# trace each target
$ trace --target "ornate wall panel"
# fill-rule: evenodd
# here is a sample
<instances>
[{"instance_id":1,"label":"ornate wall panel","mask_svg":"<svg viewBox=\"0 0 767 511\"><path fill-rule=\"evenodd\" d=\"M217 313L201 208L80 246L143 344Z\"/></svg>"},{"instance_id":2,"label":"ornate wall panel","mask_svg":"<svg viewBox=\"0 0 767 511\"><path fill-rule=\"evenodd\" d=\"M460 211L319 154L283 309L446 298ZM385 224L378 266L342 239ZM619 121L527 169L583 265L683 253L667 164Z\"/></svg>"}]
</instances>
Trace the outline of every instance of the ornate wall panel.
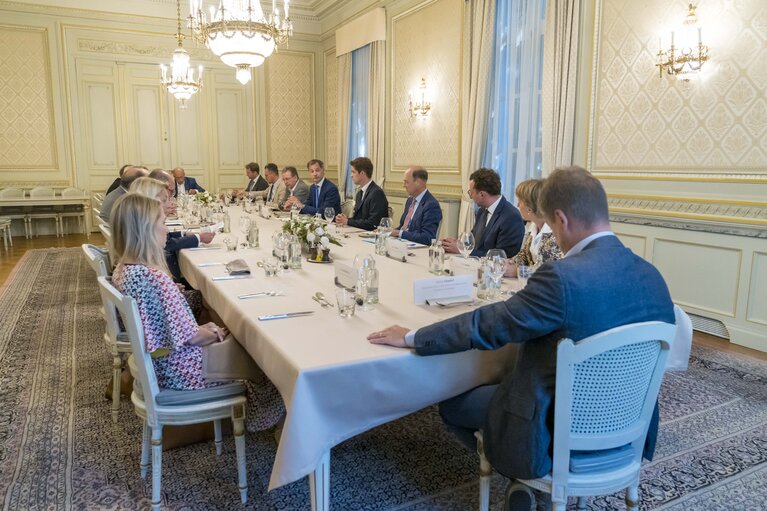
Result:
<instances>
[{"instance_id":1,"label":"ornate wall panel","mask_svg":"<svg viewBox=\"0 0 767 511\"><path fill-rule=\"evenodd\" d=\"M268 159L280 166L293 165L300 169L305 167L306 162L314 156L314 54L282 51L270 57L266 63L267 98L268 106Z\"/></svg>"},{"instance_id":2,"label":"ornate wall panel","mask_svg":"<svg viewBox=\"0 0 767 511\"><path fill-rule=\"evenodd\" d=\"M48 34L46 29L41 28L0 25L0 169L12 169L56 168L58 164L56 150L51 82L51 68L48 49Z\"/></svg>"},{"instance_id":3,"label":"ornate wall panel","mask_svg":"<svg viewBox=\"0 0 767 511\"><path fill-rule=\"evenodd\" d=\"M338 100L338 93L337 89L338 83L338 69L335 51L333 50L325 53L325 117L326 163L329 168L337 169L338 165L338 128L337 124Z\"/></svg>"},{"instance_id":4,"label":"ornate wall panel","mask_svg":"<svg viewBox=\"0 0 767 511\"><path fill-rule=\"evenodd\" d=\"M391 93L391 132L392 164L394 168L403 169L413 163L419 163L430 169L458 170L460 158L460 102L462 23L462 0L438 0L425 3L415 9L394 18L392 28L392 68L390 89ZM412 119L408 111L409 93L417 94L421 78L425 78L431 98L432 109L428 119Z\"/></svg>"}]
</instances>

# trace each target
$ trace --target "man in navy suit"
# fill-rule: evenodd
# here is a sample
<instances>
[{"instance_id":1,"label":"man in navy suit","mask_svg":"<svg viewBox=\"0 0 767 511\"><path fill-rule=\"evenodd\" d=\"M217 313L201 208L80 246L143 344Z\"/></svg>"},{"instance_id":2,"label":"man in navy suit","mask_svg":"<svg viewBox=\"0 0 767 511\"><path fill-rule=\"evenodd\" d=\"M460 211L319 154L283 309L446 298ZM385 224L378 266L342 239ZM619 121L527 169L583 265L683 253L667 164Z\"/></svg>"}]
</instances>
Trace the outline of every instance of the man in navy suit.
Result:
<instances>
[{"instance_id":1,"label":"man in navy suit","mask_svg":"<svg viewBox=\"0 0 767 511\"><path fill-rule=\"evenodd\" d=\"M246 174L249 180L244 192L256 192L265 190L269 187L269 183L260 174L260 166L255 162L251 162L245 166Z\"/></svg>"},{"instance_id":2,"label":"man in navy suit","mask_svg":"<svg viewBox=\"0 0 767 511\"><path fill-rule=\"evenodd\" d=\"M382 218L388 216L388 200L383 190L372 180L373 168L372 161L366 157L358 157L350 162L352 180L358 188L355 197L355 205L352 217L348 218L342 213L335 217L336 224L347 225L369 231L376 229Z\"/></svg>"},{"instance_id":3,"label":"man in navy suit","mask_svg":"<svg viewBox=\"0 0 767 511\"><path fill-rule=\"evenodd\" d=\"M404 187L409 197L405 205L405 209L401 217L398 228L392 231L391 235L406 240L426 245L430 244L432 239L436 239L442 218L442 213L439 203L427 189L428 174L427 170L419 166L410 166L405 172L403 181Z\"/></svg>"},{"instance_id":4,"label":"man in navy suit","mask_svg":"<svg viewBox=\"0 0 767 511\"><path fill-rule=\"evenodd\" d=\"M507 257L512 257L519 252L524 235L524 222L519 211L507 200L501 194L501 185L499 175L492 169L481 168L470 175L469 182L468 195L479 208L477 212L474 227L472 228L475 244L471 255L483 257L490 249L501 249L505 251ZM458 240L451 238L443 239L443 246L448 253L459 253Z\"/></svg>"},{"instance_id":5,"label":"man in navy suit","mask_svg":"<svg viewBox=\"0 0 767 511\"><path fill-rule=\"evenodd\" d=\"M566 254L563 259L545 263L530 278L526 287L506 301L487 305L470 312L415 330L395 325L367 337L373 343L414 348L419 355L433 355L475 349L496 349L511 343L515 344L509 371L499 384L479 387L440 404L440 411L446 423L467 444L473 442L472 432L483 428L485 453L495 469L509 478L528 479L542 477L550 472L557 341L563 337L577 341L612 328L637 322L660 321L674 324L675 319L673 305L665 282L655 267L626 248L610 230L606 193L599 181L582 168L556 169L547 179L541 192L541 207L560 247ZM513 490L507 497L507 510L530 509L531 493ZM644 455L651 459L657 434L657 409L649 427Z\"/></svg>"},{"instance_id":6,"label":"man in navy suit","mask_svg":"<svg viewBox=\"0 0 767 511\"><path fill-rule=\"evenodd\" d=\"M341 203L338 189L335 184L325 178L324 164L321 160L313 159L307 163L307 168L313 183L310 188L308 198L305 204L301 202L296 196L290 196L286 201L284 206L287 210L294 204L300 209L300 213L313 215L318 212L322 215L325 209L329 207L334 209L334 216L341 213Z\"/></svg>"},{"instance_id":7,"label":"man in navy suit","mask_svg":"<svg viewBox=\"0 0 767 511\"><path fill-rule=\"evenodd\" d=\"M173 197L177 197L184 194L196 194L199 192L205 192L205 190L198 184L194 178L185 176L185 171L182 167L178 167L173 170L173 176L176 184Z\"/></svg>"}]
</instances>

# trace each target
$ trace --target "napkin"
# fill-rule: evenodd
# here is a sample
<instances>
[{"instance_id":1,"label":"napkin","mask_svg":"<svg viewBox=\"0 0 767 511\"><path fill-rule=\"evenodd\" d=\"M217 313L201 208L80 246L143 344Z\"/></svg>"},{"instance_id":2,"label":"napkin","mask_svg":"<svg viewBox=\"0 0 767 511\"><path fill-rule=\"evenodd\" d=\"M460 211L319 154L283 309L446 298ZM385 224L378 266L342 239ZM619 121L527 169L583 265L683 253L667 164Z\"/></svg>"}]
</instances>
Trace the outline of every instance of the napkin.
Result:
<instances>
[{"instance_id":1,"label":"napkin","mask_svg":"<svg viewBox=\"0 0 767 511\"><path fill-rule=\"evenodd\" d=\"M250 275L250 270L248 264L242 259L235 259L226 264L226 268L227 272L231 275Z\"/></svg>"}]
</instances>

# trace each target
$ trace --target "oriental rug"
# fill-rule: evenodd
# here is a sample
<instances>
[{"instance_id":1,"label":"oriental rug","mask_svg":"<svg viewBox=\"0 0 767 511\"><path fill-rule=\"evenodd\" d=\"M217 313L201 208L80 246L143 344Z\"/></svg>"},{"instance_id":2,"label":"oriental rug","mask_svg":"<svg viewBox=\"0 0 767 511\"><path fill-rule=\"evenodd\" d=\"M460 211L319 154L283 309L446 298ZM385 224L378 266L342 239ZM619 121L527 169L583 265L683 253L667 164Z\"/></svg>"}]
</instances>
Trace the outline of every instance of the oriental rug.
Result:
<instances>
[{"instance_id":1,"label":"oriental rug","mask_svg":"<svg viewBox=\"0 0 767 511\"><path fill-rule=\"evenodd\" d=\"M118 424L111 422L110 404L102 394L112 366L102 340L104 325L99 313L100 299L94 275L78 249L29 250L0 291L0 501L5 510L147 509L150 485L138 477L141 427L128 399L122 401ZM661 392L661 430L655 460L644 466L641 485L641 510L765 510L767 470L767 364L743 357L694 346L689 371L667 375ZM331 507L336 510L476 510L478 459L463 449L442 426L434 406L361 435L334 448L331 455ZM163 507L169 510L245 509L262 510L308 510L309 494L307 481L299 481L268 493L266 489L277 444L270 432L247 435L250 501L243 507L239 502L233 441L226 437L223 456L216 457L212 441L165 452L163 467ZM591 510L624 509L621 494L591 498L588 505ZM506 480L495 475L492 488L491 508L500 511Z\"/></svg>"}]
</instances>

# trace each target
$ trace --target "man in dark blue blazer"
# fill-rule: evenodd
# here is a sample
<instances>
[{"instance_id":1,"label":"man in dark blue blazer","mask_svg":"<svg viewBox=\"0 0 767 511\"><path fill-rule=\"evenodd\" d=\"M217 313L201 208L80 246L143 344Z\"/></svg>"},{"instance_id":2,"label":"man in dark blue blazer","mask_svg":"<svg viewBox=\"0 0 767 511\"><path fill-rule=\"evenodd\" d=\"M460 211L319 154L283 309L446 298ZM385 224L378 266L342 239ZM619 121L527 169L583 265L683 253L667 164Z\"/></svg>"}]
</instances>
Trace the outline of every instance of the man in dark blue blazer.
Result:
<instances>
[{"instance_id":1,"label":"man in dark blue blazer","mask_svg":"<svg viewBox=\"0 0 767 511\"><path fill-rule=\"evenodd\" d=\"M182 167L178 167L173 170L173 175L176 185L173 197L177 197L181 194L193 194L200 193L205 191L196 181L194 178L185 176L185 171Z\"/></svg>"},{"instance_id":2,"label":"man in dark blue blazer","mask_svg":"<svg viewBox=\"0 0 767 511\"><path fill-rule=\"evenodd\" d=\"M405 172L403 181L404 187L409 197L405 205L405 209L401 217L398 227L392 231L392 236L429 246L432 239L436 239L442 219L442 213L439 203L427 189L428 173L423 167L411 166Z\"/></svg>"},{"instance_id":3,"label":"man in dark blue blazer","mask_svg":"<svg viewBox=\"0 0 767 511\"><path fill-rule=\"evenodd\" d=\"M367 337L374 343L414 348L419 355L433 355L475 349L496 349L511 343L516 345L509 371L498 385L482 386L440 404L443 418L465 443L471 443L473 430L483 429L486 456L496 470L510 478L527 479L542 477L551 471L551 450L557 341L564 337L578 341L597 333L626 324L648 321L661 321L674 324L675 319L673 305L665 282L655 267L626 248L610 230L606 195L599 181L582 168L556 169L545 182L541 195L541 206L559 245L566 254L563 259L543 264L529 280L526 287L506 301L487 305L470 312L414 331L395 325ZM506 509L530 509L529 494L514 491L509 496ZM646 458L651 458L657 433L657 406L654 419L650 425L644 452Z\"/></svg>"},{"instance_id":4,"label":"man in dark blue blazer","mask_svg":"<svg viewBox=\"0 0 767 511\"><path fill-rule=\"evenodd\" d=\"M373 168L372 161L366 157L357 157L350 162L352 180L358 188L355 197L355 204L352 217L348 218L342 213L335 216L336 224L349 226L371 231L377 228L382 218L388 216L388 200L383 190L372 180Z\"/></svg>"},{"instance_id":5,"label":"man in dark blue blazer","mask_svg":"<svg viewBox=\"0 0 767 511\"><path fill-rule=\"evenodd\" d=\"M305 204L301 202L296 196L292 196L287 199L284 205L285 209L290 209L294 203L300 209L300 213L313 215L318 212L322 215L324 214L324 209L330 207L335 211L334 216L341 213L341 204L339 191L335 184L325 178L324 164L321 160L313 159L308 162L307 167L310 177L314 184L311 185L308 198Z\"/></svg>"},{"instance_id":6,"label":"man in dark blue blazer","mask_svg":"<svg viewBox=\"0 0 767 511\"><path fill-rule=\"evenodd\" d=\"M519 252L524 235L524 222L519 211L501 195L501 185L499 175L492 169L481 168L470 175L468 195L479 208L472 231L474 235L475 244L471 255L483 257L490 249L501 249L505 251L507 257L512 257ZM452 238L448 238L442 241L446 252L459 254L458 241Z\"/></svg>"}]
</instances>

